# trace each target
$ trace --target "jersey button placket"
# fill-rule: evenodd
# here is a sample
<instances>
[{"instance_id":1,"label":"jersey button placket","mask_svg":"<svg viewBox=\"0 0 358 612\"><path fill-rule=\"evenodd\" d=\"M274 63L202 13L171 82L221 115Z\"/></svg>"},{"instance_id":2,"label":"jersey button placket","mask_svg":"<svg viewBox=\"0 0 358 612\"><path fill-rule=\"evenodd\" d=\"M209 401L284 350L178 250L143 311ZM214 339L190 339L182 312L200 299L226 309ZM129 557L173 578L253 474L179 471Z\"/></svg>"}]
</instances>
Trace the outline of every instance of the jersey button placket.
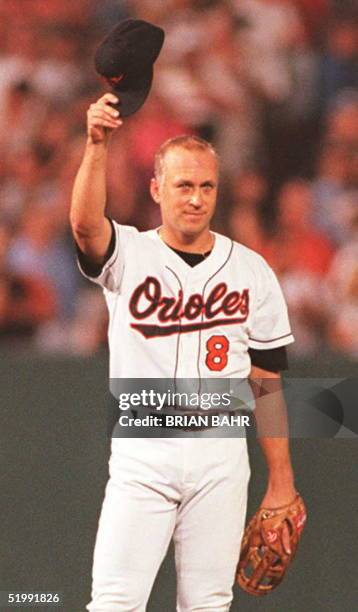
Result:
<instances>
[{"instance_id":1,"label":"jersey button placket","mask_svg":"<svg viewBox=\"0 0 358 612\"><path fill-rule=\"evenodd\" d=\"M179 360L177 374L177 378L196 378L198 375L196 367L197 343L198 331L193 331L191 332L187 332L181 333L180 341ZM198 292L192 284L192 280L183 285L183 310L191 295ZM186 325L201 320L198 318L192 321L182 316L181 321L182 325Z\"/></svg>"}]
</instances>

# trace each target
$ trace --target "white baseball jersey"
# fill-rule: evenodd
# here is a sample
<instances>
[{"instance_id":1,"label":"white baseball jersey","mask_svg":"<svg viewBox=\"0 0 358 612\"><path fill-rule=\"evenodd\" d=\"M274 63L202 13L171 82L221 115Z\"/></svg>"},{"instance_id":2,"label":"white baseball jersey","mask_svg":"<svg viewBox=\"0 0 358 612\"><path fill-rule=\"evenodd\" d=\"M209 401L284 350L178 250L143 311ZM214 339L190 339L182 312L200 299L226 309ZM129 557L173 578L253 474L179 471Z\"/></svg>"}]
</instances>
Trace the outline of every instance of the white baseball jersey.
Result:
<instances>
[{"instance_id":1,"label":"white baseball jersey","mask_svg":"<svg viewBox=\"0 0 358 612\"><path fill-rule=\"evenodd\" d=\"M293 342L284 298L274 273L262 257L251 250L215 232L215 243L210 255L193 268L160 239L157 229L140 233L136 228L115 224L115 250L97 278L83 274L103 288L109 311L110 378L247 378L251 367L248 349L273 349Z\"/></svg>"}]
</instances>

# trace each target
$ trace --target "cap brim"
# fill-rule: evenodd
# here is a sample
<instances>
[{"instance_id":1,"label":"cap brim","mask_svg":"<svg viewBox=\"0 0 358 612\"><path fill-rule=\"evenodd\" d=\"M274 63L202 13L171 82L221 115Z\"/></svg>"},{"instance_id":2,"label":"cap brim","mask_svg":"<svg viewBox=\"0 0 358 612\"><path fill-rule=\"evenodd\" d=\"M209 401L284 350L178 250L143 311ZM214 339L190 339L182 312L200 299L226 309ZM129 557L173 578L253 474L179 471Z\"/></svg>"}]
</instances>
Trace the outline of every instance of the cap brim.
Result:
<instances>
[{"instance_id":1,"label":"cap brim","mask_svg":"<svg viewBox=\"0 0 358 612\"><path fill-rule=\"evenodd\" d=\"M146 70L145 77L141 79L141 82L137 84L133 83L123 89L123 85L120 83L116 86L111 85L112 90L118 97L120 101L118 104L114 105L120 112L121 117L127 117L138 111L144 103L147 98L151 88L153 77L153 67Z\"/></svg>"}]
</instances>

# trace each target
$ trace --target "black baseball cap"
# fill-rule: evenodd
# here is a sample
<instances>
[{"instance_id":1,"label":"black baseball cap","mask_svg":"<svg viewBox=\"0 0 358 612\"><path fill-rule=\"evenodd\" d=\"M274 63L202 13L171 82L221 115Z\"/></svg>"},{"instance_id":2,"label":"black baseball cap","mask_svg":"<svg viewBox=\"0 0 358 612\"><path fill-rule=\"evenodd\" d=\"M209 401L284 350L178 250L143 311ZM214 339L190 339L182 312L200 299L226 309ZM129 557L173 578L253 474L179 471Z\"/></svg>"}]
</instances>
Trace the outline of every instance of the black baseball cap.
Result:
<instances>
[{"instance_id":1,"label":"black baseball cap","mask_svg":"<svg viewBox=\"0 0 358 612\"><path fill-rule=\"evenodd\" d=\"M105 78L112 90L120 99L118 107L122 117L126 117L136 112L144 103L149 93L153 77L153 65L159 54L164 41L164 32L161 28L143 20L127 19L118 23L97 48L94 59L96 71Z\"/></svg>"}]
</instances>

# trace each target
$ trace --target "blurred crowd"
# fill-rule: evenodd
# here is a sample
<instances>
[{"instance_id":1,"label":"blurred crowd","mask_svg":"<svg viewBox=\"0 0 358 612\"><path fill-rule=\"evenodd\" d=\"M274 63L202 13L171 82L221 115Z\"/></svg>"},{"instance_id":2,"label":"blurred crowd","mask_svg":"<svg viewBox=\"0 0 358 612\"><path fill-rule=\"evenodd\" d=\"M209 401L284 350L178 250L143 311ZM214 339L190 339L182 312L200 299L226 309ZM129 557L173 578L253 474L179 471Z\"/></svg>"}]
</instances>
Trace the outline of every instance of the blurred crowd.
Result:
<instances>
[{"instance_id":1,"label":"blurred crowd","mask_svg":"<svg viewBox=\"0 0 358 612\"><path fill-rule=\"evenodd\" d=\"M158 208L150 199L148 185L152 171L154 152L165 139L183 133L195 133L215 143L221 159L220 193L214 228L263 254L278 275L288 303L296 343L291 349L296 355L313 357L328 349L356 359L358 355L358 115L357 14L353 0L48 0L0 0L0 347L89 355L105 346L107 314L100 290L82 279L78 271L68 221L72 184L84 150L87 106L107 90L93 69L93 53L100 40L118 20L128 17L142 18L162 26L166 33L165 45L156 66L152 91L141 111L127 121L112 140L108 174L108 212L116 221L146 230L160 224Z\"/></svg>"}]
</instances>

